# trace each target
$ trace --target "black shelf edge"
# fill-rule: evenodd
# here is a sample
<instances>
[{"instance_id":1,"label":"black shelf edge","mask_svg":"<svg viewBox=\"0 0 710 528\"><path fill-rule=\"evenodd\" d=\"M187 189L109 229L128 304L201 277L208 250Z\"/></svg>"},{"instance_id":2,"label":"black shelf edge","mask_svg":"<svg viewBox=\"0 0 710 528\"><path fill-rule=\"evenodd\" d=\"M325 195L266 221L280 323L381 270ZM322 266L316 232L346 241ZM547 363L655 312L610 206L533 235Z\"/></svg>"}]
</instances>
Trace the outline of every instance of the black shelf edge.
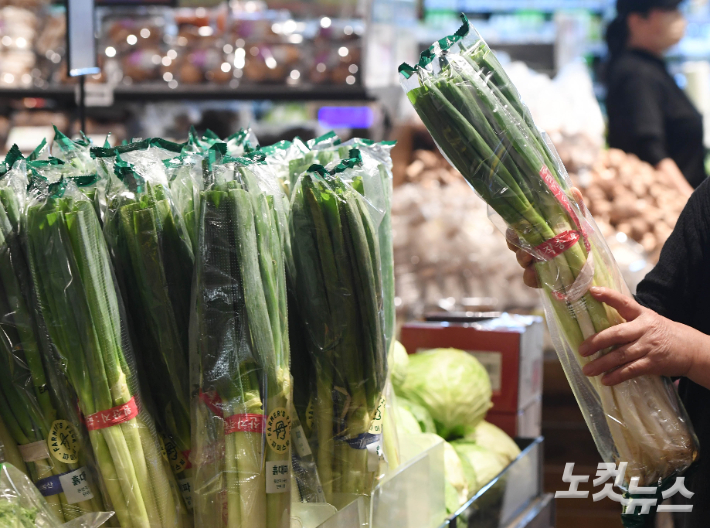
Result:
<instances>
[{"instance_id":1,"label":"black shelf edge","mask_svg":"<svg viewBox=\"0 0 710 528\"><path fill-rule=\"evenodd\" d=\"M146 85L119 86L114 89L114 100L118 102L172 101L183 100L271 100L294 101L373 101L377 100L375 93L361 86L337 85L313 85L295 86L273 85L244 85L234 88L216 85L179 85L173 89L164 84L144 84ZM40 98L53 99L60 101L74 101L75 86L58 86L45 89L37 88L0 88L0 99Z\"/></svg>"}]
</instances>

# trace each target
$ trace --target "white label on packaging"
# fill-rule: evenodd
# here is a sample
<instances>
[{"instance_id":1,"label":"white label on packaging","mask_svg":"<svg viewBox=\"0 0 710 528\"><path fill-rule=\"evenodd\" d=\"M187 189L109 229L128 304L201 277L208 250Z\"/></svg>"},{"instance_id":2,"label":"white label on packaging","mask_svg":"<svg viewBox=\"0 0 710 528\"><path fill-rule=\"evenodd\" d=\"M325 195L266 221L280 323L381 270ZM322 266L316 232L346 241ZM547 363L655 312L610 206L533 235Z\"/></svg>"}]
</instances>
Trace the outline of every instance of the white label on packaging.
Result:
<instances>
[{"instance_id":1,"label":"white label on packaging","mask_svg":"<svg viewBox=\"0 0 710 528\"><path fill-rule=\"evenodd\" d=\"M90 482L85 466L76 470L59 476L59 479L68 504L73 504L84 501L90 500L94 498L90 488Z\"/></svg>"},{"instance_id":2,"label":"white label on packaging","mask_svg":"<svg viewBox=\"0 0 710 528\"><path fill-rule=\"evenodd\" d=\"M501 352L469 351L467 351L475 357L485 368L489 375L491 386L493 392L498 392L501 390L502 380L502 358L503 356Z\"/></svg>"},{"instance_id":3,"label":"white label on packaging","mask_svg":"<svg viewBox=\"0 0 710 528\"><path fill-rule=\"evenodd\" d=\"M266 461L266 490L267 494L274 493L282 493L288 491L290 487L290 473L288 460L282 461Z\"/></svg>"},{"instance_id":4,"label":"white label on packaging","mask_svg":"<svg viewBox=\"0 0 710 528\"><path fill-rule=\"evenodd\" d=\"M50 458L50 455L48 449L46 440L41 440L33 443L22 445L18 445L18 448L24 461L27 462L33 462Z\"/></svg>"},{"instance_id":5,"label":"white label on packaging","mask_svg":"<svg viewBox=\"0 0 710 528\"><path fill-rule=\"evenodd\" d=\"M369 472L373 472L378 470L380 461L383 456L383 451L381 445L381 439L376 442L366 446L367 452L367 468Z\"/></svg>"},{"instance_id":6,"label":"white label on packaging","mask_svg":"<svg viewBox=\"0 0 710 528\"><path fill-rule=\"evenodd\" d=\"M186 506L190 510L192 510L192 483L190 478L186 478L184 479L178 479L178 484L183 498Z\"/></svg>"},{"instance_id":7,"label":"white label on packaging","mask_svg":"<svg viewBox=\"0 0 710 528\"><path fill-rule=\"evenodd\" d=\"M305 433L301 425L300 425L294 429L295 446L297 451L298 456L302 458L313 454L306 438Z\"/></svg>"}]
</instances>

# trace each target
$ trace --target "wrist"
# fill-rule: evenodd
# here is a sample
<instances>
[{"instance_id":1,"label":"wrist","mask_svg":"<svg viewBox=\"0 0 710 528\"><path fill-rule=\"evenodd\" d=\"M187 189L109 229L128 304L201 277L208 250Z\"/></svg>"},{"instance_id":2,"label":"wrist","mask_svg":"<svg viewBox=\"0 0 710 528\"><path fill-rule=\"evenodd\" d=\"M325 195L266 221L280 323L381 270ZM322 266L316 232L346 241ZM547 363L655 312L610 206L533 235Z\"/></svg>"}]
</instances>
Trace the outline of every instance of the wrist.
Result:
<instances>
[{"instance_id":1,"label":"wrist","mask_svg":"<svg viewBox=\"0 0 710 528\"><path fill-rule=\"evenodd\" d=\"M686 354L686 363L685 367L680 375L692 379L699 376L703 378L707 377L710 372L710 345L710 336L707 335L683 324L674 322L677 331L674 333L679 337L678 342L683 344Z\"/></svg>"}]
</instances>

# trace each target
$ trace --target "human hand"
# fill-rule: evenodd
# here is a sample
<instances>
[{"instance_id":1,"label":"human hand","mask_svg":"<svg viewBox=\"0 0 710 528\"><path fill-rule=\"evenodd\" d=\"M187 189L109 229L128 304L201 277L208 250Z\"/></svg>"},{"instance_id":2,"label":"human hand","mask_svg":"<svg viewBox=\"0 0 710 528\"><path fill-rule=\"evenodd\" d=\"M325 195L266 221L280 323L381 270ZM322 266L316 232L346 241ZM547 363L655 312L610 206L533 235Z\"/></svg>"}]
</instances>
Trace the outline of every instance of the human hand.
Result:
<instances>
[{"instance_id":1,"label":"human hand","mask_svg":"<svg viewBox=\"0 0 710 528\"><path fill-rule=\"evenodd\" d=\"M709 337L689 327L672 321L649 309L643 307L632 298L609 288L594 287L589 290L595 299L606 304L615 309L627 322L606 329L586 339L580 346L578 351L581 356L588 357L611 346L616 348L585 365L582 370L584 374L591 377L603 374L601 381L604 385L611 386L642 375L651 374L667 376L688 376L694 366L698 352L708 345L704 341Z\"/></svg>"},{"instance_id":2,"label":"human hand","mask_svg":"<svg viewBox=\"0 0 710 528\"><path fill-rule=\"evenodd\" d=\"M512 229L508 228L506 232L506 239L508 248L516 254L516 258L520 266L524 269L523 274L523 280L526 285L532 288L541 288L534 266L536 259L530 253L520 247L521 244L518 236ZM578 188L574 187L570 190L574 199L581 208L584 204L582 195Z\"/></svg>"}]
</instances>

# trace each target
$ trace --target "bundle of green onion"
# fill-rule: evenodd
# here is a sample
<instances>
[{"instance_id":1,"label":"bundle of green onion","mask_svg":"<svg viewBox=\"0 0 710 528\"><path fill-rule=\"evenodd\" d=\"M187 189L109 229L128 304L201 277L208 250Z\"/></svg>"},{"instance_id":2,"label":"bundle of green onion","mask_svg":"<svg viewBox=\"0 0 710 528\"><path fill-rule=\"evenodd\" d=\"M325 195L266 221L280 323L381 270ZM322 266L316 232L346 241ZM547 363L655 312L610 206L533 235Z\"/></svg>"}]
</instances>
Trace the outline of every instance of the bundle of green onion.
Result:
<instances>
[{"instance_id":1,"label":"bundle of green onion","mask_svg":"<svg viewBox=\"0 0 710 528\"><path fill-rule=\"evenodd\" d=\"M5 175L0 183L0 329L0 416L26 464L29 474L42 493L58 518L68 521L88 512L101 510L102 506L96 485L91 484L92 470L82 466L87 460L87 453L82 451L75 425L57 410L58 395L47 375L40 347L45 345L34 311L30 273L20 239L20 202L26 183L24 166L17 166ZM72 444L67 443L68 448L51 449L51 438L56 438L58 432L77 440ZM86 493L74 494L71 479L77 475L82 475Z\"/></svg>"},{"instance_id":2,"label":"bundle of green onion","mask_svg":"<svg viewBox=\"0 0 710 528\"><path fill-rule=\"evenodd\" d=\"M155 417L161 433L166 436L165 448L173 471L180 482L190 478L191 472L189 458L191 443L189 399L189 367L188 334L191 289L194 258L186 227L172 200L163 163L146 159L137 166L126 162L117 154L113 169L115 174L109 186L108 203L104 232L133 329L140 368L150 375L150 396L156 407ZM189 480L180 483L189 486Z\"/></svg>"},{"instance_id":3,"label":"bundle of green onion","mask_svg":"<svg viewBox=\"0 0 710 528\"><path fill-rule=\"evenodd\" d=\"M283 245L284 232L281 191L274 177L261 173L265 168L259 157L231 159L227 157L210 167L200 200L200 221L195 273L193 324L194 338L191 342L191 379L193 399L193 462L196 466L193 493L196 526L232 528L284 528L290 525L290 392L289 351Z\"/></svg>"},{"instance_id":4,"label":"bundle of green onion","mask_svg":"<svg viewBox=\"0 0 710 528\"><path fill-rule=\"evenodd\" d=\"M536 269L543 288L548 322L563 366L601 455L606 461L627 462L626 482L637 476L642 485L654 484L687 468L697 456L697 442L680 401L668 381L656 376L643 376L612 387L603 386L598 378L587 379L581 372L582 365L595 357L583 358L576 353L584 338L623 321L616 312L593 298L588 292L592 284L627 291L607 246L585 208L570 197L568 180L564 168L533 123L516 90L489 48L478 35L469 31L468 21L463 16L464 24L457 33L441 40L425 51L416 67L401 65L400 72L403 86L410 101L446 157L517 236L517 243L537 258Z\"/></svg>"},{"instance_id":5,"label":"bundle of green onion","mask_svg":"<svg viewBox=\"0 0 710 528\"><path fill-rule=\"evenodd\" d=\"M52 360L60 367L77 396L79 407L84 417L99 470L110 501L122 528L171 528L182 526L180 503L172 475L162 456L152 420L143 407L135 375L135 365L121 300L115 281L108 251L93 204L70 182L63 178L49 185L33 182L24 221L31 273L41 312L54 348Z\"/></svg>"},{"instance_id":6,"label":"bundle of green onion","mask_svg":"<svg viewBox=\"0 0 710 528\"><path fill-rule=\"evenodd\" d=\"M385 380L386 361L382 303L382 284L377 230L362 194L362 179L356 175L362 164L358 150L352 150L350 159L344 161L330 172L320 165L313 165L299 180L292 192L290 227L294 266L293 283L309 350L317 371L313 426L316 436L316 461L326 499L337 506L347 504L354 495L371 493L378 462L377 447L381 436L371 430L378 426L375 419Z\"/></svg>"}]
</instances>

